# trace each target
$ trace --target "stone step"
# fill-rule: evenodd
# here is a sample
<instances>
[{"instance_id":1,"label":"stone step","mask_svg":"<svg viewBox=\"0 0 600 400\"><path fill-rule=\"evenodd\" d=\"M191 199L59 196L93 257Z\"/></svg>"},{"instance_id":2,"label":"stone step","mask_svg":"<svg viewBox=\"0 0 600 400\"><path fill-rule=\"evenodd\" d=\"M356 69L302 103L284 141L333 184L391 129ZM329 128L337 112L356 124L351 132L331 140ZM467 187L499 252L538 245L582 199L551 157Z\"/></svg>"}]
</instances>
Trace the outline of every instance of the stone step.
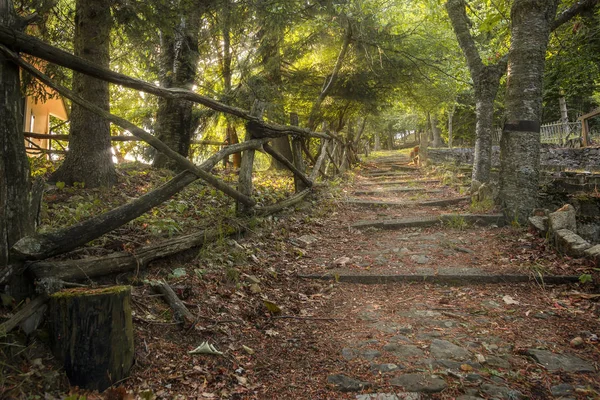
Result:
<instances>
[{"instance_id":1,"label":"stone step","mask_svg":"<svg viewBox=\"0 0 600 400\"><path fill-rule=\"evenodd\" d=\"M415 282L421 282L445 284L454 284L458 285L467 284L495 284L518 283L525 283L534 282L546 284L570 284L579 282L579 276L565 275L548 275L538 276L534 274L428 274L403 274L381 275L374 274L368 275L345 273L329 273L325 274L298 275L301 279L332 280L339 282L358 284L381 284Z\"/></svg>"},{"instance_id":2,"label":"stone step","mask_svg":"<svg viewBox=\"0 0 600 400\"><path fill-rule=\"evenodd\" d=\"M382 170L377 170L375 171L361 174L365 177L370 177L374 178L379 177L404 177L409 178L415 174L410 174L407 172L401 172L389 170L380 171ZM417 174L420 171L416 171Z\"/></svg>"},{"instance_id":3,"label":"stone step","mask_svg":"<svg viewBox=\"0 0 600 400\"><path fill-rule=\"evenodd\" d=\"M358 229L370 227L393 230L414 227L424 227L433 226L445 222L451 224L461 225L463 224L482 226L493 226L491 225L502 226L505 224L504 217L502 214L443 214L438 216L415 218L409 218L389 220L358 221L351 226Z\"/></svg>"},{"instance_id":4,"label":"stone step","mask_svg":"<svg viewBox=\"0 0 600 400\"><path fill-rule=\"evenodd\" d=\"M383 207L387 206L392 207L416 207L420 206L429 207L434 207L438 206L441 207L458 204L466 201L470 201L470 196L461 197L444 199L437 199L424 201L402 202L398 202L379 200L366 200L355 198L348 199L345 203L351 205L369 207Z\"/></svg>"},{"instance_id":5,"label":"stone step","mask_svg":"<svg viewBox=\"0 0 600 400\"><path fill-rule=\"evenodd\" d=\"M363 190L356 190L351 193L358 195L375 195L379 194L400 193L414 192L429 193L439 193L443 192L442 190L430 189L419 187L401 187L397 188L392 188L377 190L379 189Z\"/></svg>"},{"instance_id":6,"label":"stone step","mask_svg":"<svg viewBox=\"0 0 600 400\"><path fill-rule=\"evenodd\" d=\"M407 171L417 171L421 170L419 168L415 166L403 165L392 165L391 168L392 170Z\"/></svg>"},{"instance_id":7,"label":"stone step","mask_svg":"<svg viewBox=\"0 0 600 400\"><path fill-rule=\"evenodd\" d=\"M398 185L410 183L422 184L427 183L437 183L442 182L438 179L405 179L401 180L386 181L378 182L370 182L360 183L361 185L366 186L384 186L388 185L390 186L394 185Z\"/></svg>"}]
</instances>

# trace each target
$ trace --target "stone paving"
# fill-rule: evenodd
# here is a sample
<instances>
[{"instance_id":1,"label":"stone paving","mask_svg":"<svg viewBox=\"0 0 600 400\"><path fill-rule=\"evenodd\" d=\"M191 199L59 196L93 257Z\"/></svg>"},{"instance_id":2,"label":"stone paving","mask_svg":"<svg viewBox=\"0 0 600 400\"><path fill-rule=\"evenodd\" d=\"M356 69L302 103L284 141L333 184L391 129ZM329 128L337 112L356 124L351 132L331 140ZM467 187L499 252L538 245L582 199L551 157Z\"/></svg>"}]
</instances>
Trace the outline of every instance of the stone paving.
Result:
<instances>
[{"instance_id":1,"label":"stone paving","mask_svg":"<svg viewBox=\"0 0 600 400\"><path fill-rule=\"evenodd\" d=\"M600 392L598 365L575 349L579 346L565 346L561 343L550 343L543 337L537 337L526 343L524 348L517 348L510 340L510 329L498 326L492 315L521 330L531 329L534 336L547 327L538 325L558 316L550 312L538 311L525 317L513 315L509 308L518 303L509 296L500 301L491 288L468 291L477 299L477 309L456 307L450 309L422 303L407 303L403 308L389 309L389 305L353 304L359 324L356 334L340 346L340 359L349 366L344 372L330 375L326 382L341 393L354 393L357 400L386 400L439 398L465 400L488 399L593 399ZM358 248L352 258L330 271L329 275L342 282L353 282L344 278L360 271L363 275L377 274L379 265L392 275L413 274L433 277L446 275L467 277L487 274L476 248L486 245L486 237L480 233L502 224L498 215L449 214L447 209L436 209L420 214L405 209L383 208L376 214L379 218L356 222L353 229L399 229L390 240L378 239ZM349 194L358 208L361 201L382 205L401 194L417 190L431 195L415 207L427 207L426 203L440 201L435 195L442 193L441 199L453 197L436 180L424 178L417 169L405 166L407 159L387 156L384 160L386 170L375 169L363 173L358 179L360 188ZM479 223L481 231L462 233L446 229L440 219L449 222L460 219L466 223ZM597 347L599 322L587 330L572 333L581 341ZM358 379L351 374L354 366L368 364L374 379ZM540 381L526 386L535 388L525 394L520 389L527 378L520 375L522 370L539 377ZM457 254L472 261L471 265L453 265L452 258ZM372 288L373 297L386 304L385 289ZM433 231L422 230L427 226L437 226ZM542 381L543 374L550 374L546 381ZM407 187L407 179L412 179L411 187ZM364 281L357 279L357 283L376 283ZM442 206L458 204L452 201ZM445 289L451 297L452 290ZM377 180L387 178L388 182Z\"/></svg>"}]
</instances>

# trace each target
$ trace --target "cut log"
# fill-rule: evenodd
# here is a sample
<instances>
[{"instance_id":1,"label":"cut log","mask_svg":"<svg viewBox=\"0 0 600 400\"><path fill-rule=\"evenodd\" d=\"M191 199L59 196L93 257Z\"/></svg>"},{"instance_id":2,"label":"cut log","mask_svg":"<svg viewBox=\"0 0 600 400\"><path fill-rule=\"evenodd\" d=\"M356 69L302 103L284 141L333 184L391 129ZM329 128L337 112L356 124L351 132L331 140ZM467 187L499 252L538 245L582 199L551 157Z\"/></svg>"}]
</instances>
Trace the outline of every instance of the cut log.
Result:
<instances>
[{"instance_id":1,"label":"cut log","mask_svg":"<svg viewBox=\"0 0 600 400\"><path fill-rule=\"evenodd\" d=\"M175 314L175 318L177 322L182 323L187 327L191 326L195 323L195 319L193 315L186 307L173 290L166 282L162 281L155 281L151 283L152 288L157 292L163 295L166 303L174 310Z\"/></svg>"},{"instance_id":2,"label":"cut log","mask_svg":"<svg viewBox=\"0 0 600 400\"><path fill-rule=\"evenodd\" d=\"M215 240L219 238L243 232L243 228L239 226L235 227L226 226L219 229L204 230L191 234L178 237L136 249L135 254L120 252L103 257L93 257L80 260L56 261L41 261L28 264L27 270L35 279L52 278L67 281L83 281L88 279L115 273L121 273L145 268L152 261L179 253Z\"/></svg>"},{"instance_id":3,"label":"cut log","mask_svg":"<svg viewBox=\"0 0 600 400\"><path fill-rule=\"evenodd\" d=\"M55 293L50 297L49 312L51 348L56 358L60 360L72 385L91 390L103 390L127 377L134 360L133 330L131 308L131 291L128 285L101 289L71 289Z\"/></svg>"}]
</instances>

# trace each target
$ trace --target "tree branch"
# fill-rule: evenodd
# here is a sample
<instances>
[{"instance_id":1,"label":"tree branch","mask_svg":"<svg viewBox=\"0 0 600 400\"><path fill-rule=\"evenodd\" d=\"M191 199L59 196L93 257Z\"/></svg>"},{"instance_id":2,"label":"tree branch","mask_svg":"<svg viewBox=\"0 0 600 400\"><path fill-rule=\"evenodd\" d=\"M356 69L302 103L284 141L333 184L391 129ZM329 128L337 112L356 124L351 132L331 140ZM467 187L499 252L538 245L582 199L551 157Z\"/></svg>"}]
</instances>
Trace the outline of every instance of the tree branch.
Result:
<instances>
[{"instance_id":1,"label":"tree branch","mask_svg":"<svg viewBox=\"0 0 600 400\"><path fill-rule=\"evenodd\" d=\"M581 0L565 10L556 17L551 26L552 32L565 23L569 21L577 15L582 13L595 7L599 2L599 0Z\"/></svg>"},{"instance_id":2,"label":"tree branch","mask_svg":"<svg viewBox=\"0 0 600 400\"><path fill-rule=\"evenodd\" d=\"M267 130L281 131L281 126L264 122L251 115L248 111L222 103L213 99L182 88L164 88L99 66L48 44L36 38L17 31L8 27L0 25L0 42L9 48L17 50L87 75L109 82L165 98L186 100L203 105L214 110L236 116L249 121L253 121ZM321 134L293 126L285 126L286 133L307 137L321 137L325 134Z\"/></svg>"},{"instance_id":3,"label":"tree branch","mask_svg":"<svg viewBox=\"0 0 600 400\"><path fill-rule=\"evenodd\" d=\"M458 41L467 61L467 63L473 79L479 76L484 66L474 40L469 29L470 21L465 11L466 4L464 0L448 0L446 4L446 9Z\"/></svg>"}]
</instances>

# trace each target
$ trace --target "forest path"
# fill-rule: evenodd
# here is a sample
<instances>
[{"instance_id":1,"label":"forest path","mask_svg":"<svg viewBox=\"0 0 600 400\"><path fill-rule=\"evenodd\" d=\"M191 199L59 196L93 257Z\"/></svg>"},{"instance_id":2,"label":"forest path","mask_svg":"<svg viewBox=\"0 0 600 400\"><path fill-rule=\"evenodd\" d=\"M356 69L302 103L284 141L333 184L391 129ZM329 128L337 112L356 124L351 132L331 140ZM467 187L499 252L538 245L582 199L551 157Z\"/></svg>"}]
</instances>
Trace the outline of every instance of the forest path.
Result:
<instances>
[{"instance_id":1,"label":"forest path","mask_svg":"<svg viewBox=\"0 0 600 400\"><path fill-rule=\"evenodd\" d=\"M266 218L243 237L226 239L200 250L198 257L183 264L174 256L152 267L147 279L167 279L184 297L185 304L199 318L195 327L183 329L171 321L169 308L145 284L134 289L136 365L126 387L137 393L148 390L158 398L303 399L463 399L595 399L600 391L599 299L576 284L551 285L556 276L577 275L582 262L564 257L548 249L543 239L532 236L523 228L502 225L493 211L475 211L461 191L461 170L429 172L409 166L407 157L397 152L362 164L352 180L319 192L320 197L293 211ZM205 340L223 352L223 356L188 354ZM444 224L437 217L446 214Z\"/></svg>"},{"instance_id":2,"label":"forest path","mask_svg":"<svg viewBox=\"0 0 600 400\"><path fill-rule=\"evenodd\" d=\"M598 371L600 322L594 315L574 311L575 301L565 294L566 286L551 286L554 280L563 283L577 278L561 276L554 264L546 265L530 241L531 237L521 228L501 227L501 218L492 212L472 214L469 199L409 164L406 156L390 155L366 164L352 184L344 189L348 199L331 223L341 228L324 234L316 231L318 246L308 246L311 257L305 277L332 279L338 282L329 304L328 315L339 320L327 331L318 331L328 337L327 352L335 350L334 360L322 361L321 374L307 371L309 382L327 373L326 398L386 399L504 399L597 398L600 385Z\"/></svg>"}]
</instances>

